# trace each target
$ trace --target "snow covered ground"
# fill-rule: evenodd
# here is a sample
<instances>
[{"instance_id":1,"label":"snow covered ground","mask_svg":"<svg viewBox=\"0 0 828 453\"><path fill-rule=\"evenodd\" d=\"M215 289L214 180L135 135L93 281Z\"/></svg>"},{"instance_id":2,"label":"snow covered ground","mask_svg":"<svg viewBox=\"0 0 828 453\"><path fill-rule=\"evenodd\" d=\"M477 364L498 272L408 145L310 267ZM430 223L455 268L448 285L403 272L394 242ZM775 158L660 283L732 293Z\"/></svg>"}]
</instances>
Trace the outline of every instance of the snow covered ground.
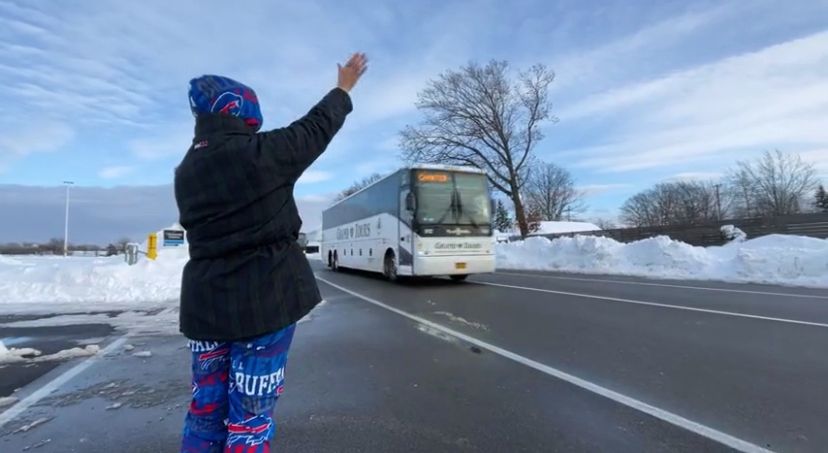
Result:
<instances>
[{"instance_id":1,"label":"snow covered ground","mask_svg":"<svg viewBox=\"0 0 828 453\"><path fill-rule=\"evenodd\" d=\"M499 269L551 270L583 273L612 274L648 277L784 284L828 288L828 240L782 235L772 235L717 247L694 247L662 236L624 245L609 238L586 236L559 239L530 238L525 241L497 245L497 264ZM108 322L120 327L130 326L139 331L176 331L177 309L182 269L188 258L186 249L165 249L154 262L143 258L135 266L128 266L121 257L103 258L73 257L32 257L0 256L0 314L42 314L117 311L122 313L107 317ZM62 323L75 324L91 315L70 315L63 318L50 318L49 324ZM319 259L318 255L308 255L309 260ZM147 318L147 311L156 314Z\"/></svg>"},{"instance_id":2,"label":"snow covered ground","mask_svg":"<svg viewBox=\"0 0 828 453\"><path fill-rule=\"evenodd\" d=\"M501 269L530 270L548 270L585 273L627 275L654 278L688 279L780 284L828 288L828 240L788 235L770 235L741 242L733 242L719 247L696 247L661 236L626 244L605 237L579 236L550 240L543 238L530 238L524 241L497 245L497 266Z\"/></svg>"},{"instance_id":3,"label":"snow covered ground","mask_svg":"<svg viewBox=\"0 0 828 453\"><path fill-rule=\"evenodd\" d=\"M158 259L154 261L143 258L134 266L127 265L121 257L108 257L94 258L86 257L0 256L0 313L54 313L135 309L152 310L177 305L182 269L188 258L187 249L165 249L160 251Z\"/></svg>"}]
</instances>

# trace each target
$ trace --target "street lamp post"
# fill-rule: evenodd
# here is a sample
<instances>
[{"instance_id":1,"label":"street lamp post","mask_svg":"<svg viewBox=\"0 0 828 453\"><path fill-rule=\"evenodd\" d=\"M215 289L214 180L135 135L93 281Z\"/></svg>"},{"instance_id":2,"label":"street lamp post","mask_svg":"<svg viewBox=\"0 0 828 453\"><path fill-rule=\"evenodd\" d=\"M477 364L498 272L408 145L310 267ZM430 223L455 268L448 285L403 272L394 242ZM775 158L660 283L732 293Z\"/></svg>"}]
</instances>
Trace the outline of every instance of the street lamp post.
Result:
<instances>
[{"instance_id":1,"label":"street lamp post","mask_svg":"<svg viewBox=\"0 0 828 453\"><path fill-rule=\"evenodd\" d=\"M72 181L63 181L63 183L66 187L65 212L65 220L64 243L64 257L68 256L68 244L69 222L69 213L70 187L75 183Z\"/></svg>"}]
</instances>

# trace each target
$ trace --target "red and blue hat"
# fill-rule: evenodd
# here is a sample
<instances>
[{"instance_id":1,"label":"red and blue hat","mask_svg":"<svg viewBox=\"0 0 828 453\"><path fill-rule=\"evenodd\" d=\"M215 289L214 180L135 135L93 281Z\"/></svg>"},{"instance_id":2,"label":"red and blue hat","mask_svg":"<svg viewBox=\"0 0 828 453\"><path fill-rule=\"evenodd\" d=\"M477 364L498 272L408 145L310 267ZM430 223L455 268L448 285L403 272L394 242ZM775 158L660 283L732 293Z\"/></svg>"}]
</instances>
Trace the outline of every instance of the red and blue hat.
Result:
<instances>
[{"instance_id":1,"label":"red and blue hat","mask_svg":"<svg viewBox=\"0 0 828 453\"><path fill-rule=\"evenodd\" d=\"M205 75L190 80L189 97L191 109L194 116L202 114L220 114L238 117L243 119L245 123L256 131L260 130L263 120L258 99L253 89L237 81L226 77L215 75Z\"/></svg>"}]
</instances>

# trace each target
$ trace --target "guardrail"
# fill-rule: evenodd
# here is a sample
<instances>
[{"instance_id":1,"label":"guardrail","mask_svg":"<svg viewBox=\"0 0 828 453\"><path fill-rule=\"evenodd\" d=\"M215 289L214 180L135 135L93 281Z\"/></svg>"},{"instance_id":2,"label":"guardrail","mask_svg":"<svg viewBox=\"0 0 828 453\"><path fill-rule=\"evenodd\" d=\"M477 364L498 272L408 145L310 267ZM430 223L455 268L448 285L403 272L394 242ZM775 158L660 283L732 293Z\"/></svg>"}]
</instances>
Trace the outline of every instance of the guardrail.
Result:
<instances>
[{"instance_id":1,"label":"guardrail","mask_svg":"<svg viewBox=\"0 0 828 453\"><path fill-rule=\"evenodd\" d=\"M738 219L729 220L703 225L613 229L590 232L566 233L536 235L553 239L559 237L571 237L577 235L588 235L609 237L620 242L631 242L651 237L663 235L693 245L703 246L722 245L728 241L721 235L721 227L725 225L734 225L746 233L748 238L753 238L770 234L786 234L806 236L818 238L828 238L828 213L816 213L764 218ZM521 239L513 236L510 240Z\"/></svg>"}]
</instances>

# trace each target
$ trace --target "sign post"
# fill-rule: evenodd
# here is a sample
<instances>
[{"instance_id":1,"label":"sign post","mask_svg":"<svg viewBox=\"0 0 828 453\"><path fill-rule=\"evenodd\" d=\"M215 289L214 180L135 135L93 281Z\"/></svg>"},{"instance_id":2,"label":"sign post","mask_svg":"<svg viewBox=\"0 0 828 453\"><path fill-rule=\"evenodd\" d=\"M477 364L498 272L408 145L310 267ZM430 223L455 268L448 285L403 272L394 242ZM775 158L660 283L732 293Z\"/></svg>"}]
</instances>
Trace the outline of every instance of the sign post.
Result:
<instances>
[{"instance_id":1,"label":"sign post","mask_svg":"<svg viewBox=\"0 0 828 453\"><path fill-rule=\"evenodd\" d=\"M183 230L179 230L165 229L163 232L163 247L175 247L184 245L184 237L185 233Z\"/></svg>"}]
</instances>

